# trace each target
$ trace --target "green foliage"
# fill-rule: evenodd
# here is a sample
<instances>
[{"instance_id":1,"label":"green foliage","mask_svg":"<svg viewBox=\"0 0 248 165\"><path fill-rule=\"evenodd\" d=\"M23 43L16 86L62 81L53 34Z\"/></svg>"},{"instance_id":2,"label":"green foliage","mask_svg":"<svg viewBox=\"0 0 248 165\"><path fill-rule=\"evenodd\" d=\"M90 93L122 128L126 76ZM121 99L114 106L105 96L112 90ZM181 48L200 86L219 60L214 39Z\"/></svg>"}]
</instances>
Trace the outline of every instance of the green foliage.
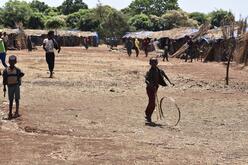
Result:
<instances>
[{"instance_id":1,"label":"green foliage","mask_svg":"<svg viewBox=\"0 0 248 165\"><path fill-rule=\"evenodd\" d=\"M152 23L150 19L147 15L143 14L138 14L140 15L136 15L130 18L128 22L130 26L132 26L136 28L136 30L149 30L151 28L152 24Z\"/></svg>"},{"instance_id":2,"label":"green foliage","mask_svg":"<svg viewBox=\"0 0 248 165\"><path fill-rule=\"evenodd\" d=\"M60 17L54 17L49 19L48 19L45 25L47 27L45 28L52 29L57 29L65 27L66 24L64 19Z\"/></svg>"},{"instance_id":3,"label":"green foliage","mask_svg":"<svg viewBox=\"0 0 248 165\"><path fill-rule=\"evenodd\" d=\"M162 18L155 15L150 15L150 19L152 24L151 27L151 29L149 30L155 31L159 31L164 29L164 20Z\"/></svg>"},{"instance_id":4,"label":"green foliage","mask_svg":"<svg viewBox=\"0 0 248 165\"><path fill-rule=\"evenodd\" d=\"M172 10L170 11L169 11L165 14L162 16L162 18L164 21L164 28L167 29L171 29L177 27L196 27L197 25L197 21L190 19L189 18L187 13L181 10Z\"/></svg>"},{"instance_id":5,"label":"green foliage","mask_svg":"<svg viewBox=\"0 0 248 165\"><path fill-rule=\"evenodd\" d=\"M71 14L75 12L77 12L81 9L88 9L87 3L86 5L82 0L65 0L62 4L62 5L57 8L59 9L61 13L66 15Z\"/></svg>"},{"instance_id":6,"label":"green foliage","mask_svg":"<svg viewBox=\"0 0 248 165\"><path fill-rule=\"evenodd\" d=\"M127 11L132 13L134 15L142 13L149 15L155 15L160 16L166 12L166 11L171 10L175 10L179 9L178 3L177 0L134 0L129 6Z\"/></svg>"},{"instance_id":7,"label":"green foliage","mask_svg":"<svg viewBox=\"0 0 248 165\"><path fill-rule=\"evenodd\" d=\"M84 17L84 15L88 14L92 11L88 9L80 9L79 11L68 15L66 19L66 23L67 27L72 28L74 29L79 27L79 24L81 17Z\"/></svg>"},{"instance_id":8,"label":"green foliage","mask_svg":"<svg viewBox=\"0 0 248 165\"><path fill-rule=\"evenodd\" d=\"M16 0L11 0L7 2L6 2L4 7L3 10L2 15L3 23L5 27L10 27L14 28L16 25L16 23L20 23L20 22L24 24L24 26L26 25L29 19L33 12L31 8L27 2Z\"/></svg>"},{"instance_id":9,"label":"green foliage","mask_svg":"<svg viewBox=\"0 0 248 165\"><path fill-rule=\"evenodd\" d=\"M34 10L38 11L39 12L45 12L45 10L46 10L50 7L48 5L43 2L41 2L38 0L34 0L30 3L30 7Z\"/></svg>"},{"instance_id":10,"label":"green foliage","mask_svg":"<svg viewBox=\"0 0 248 165\"><path fill-rule=\"evenodd\" d=\"M29 19L27 24L28 28L33 29L43 29L45 26L45 18L42 13L36 12L38 13L34 13Z\"/></svg>"},{"instance_id":11,"label":"green foliage","mask_svg":"<svg viewBox=\"0 0 248 165\"><path fill-rule=\"evenodd\" d=\"M200 25L206 23L208 21L207 16L206 14L198 12L193 12L189 14L189 18L190 18L194 20L198 21L198 25Z\"/></svg>"},{"instance_id":12,"label":"green foliage","mask_svg":"<svg viewBox=\"0 0 248 165\"><path fill-rule=\"evenodd\" d=\"M77 26L78 28L79 29L85 31L96 31L96 30L99 26L100 25L100 21L96 18L95 12L93 10L89 10L88 8L88 10L84 9L79 11L80 19Z\"/></svg>"},{"instance_id":13,"label":"green foliage","mask_svg":"<svg viewBox=\"0 0 248 165\"><path fill-rule=\"evenodd\" d=\"M129 30L129 25L127 24L127 20L123 14L123 13L120 12L114 9L112 9L112 10L104 20L101 24L100 28L99 30L102 37L111 37L109 36L121 37L125 32Z\"/></svg>"},{"instance_id":14,"label":"green foliage","mask_svg":"<svg viewBox=\"0 0 248 165\"><path fill-rule=\"evenodd\" d=\"M0 8L0 24L2 27L4 23L3 20L3 15L4 11L3 8Z\"/></svg>"},{"instance_id":15,"label":"green foliage","mask_svg":"<svg viewBox=\"0 0 248 165\"><path fill-rule=\"evenodd\" d=\"M47 9L46 9L44 13L46 16L50 17L54 17L59 15L58 9L54 7L52 7Z\"/></svg>"},{"instance_id":16,"label":"green foliage","mask_svg":"<svg viewBox=\"0 0 248 165\"><path fill-rule=\"evenodd\" d=\"M231 11L227 11L220 9L218 10L216 10L210 13L209 15L211 23L213 26L220 27L222 25L228 25L235 21L235 18L232 12Z\"/></svg>"},{"instance_id":17,"label":"green foliage","mask_svg":"<svg viewBox=\"0 0 248 165\"><path fill-rule=\"evenodd\" d=\"M94 18L98 20L100 24L97 30L98 31L100 36L103 37L121 37L125 32L129 30L129 25L127 24L127 20L128 20L123 13L107 5L104 5L104 6L100 3L98 3L96 8L94 10L95 15Z\"/></svg>"}]
</instances>

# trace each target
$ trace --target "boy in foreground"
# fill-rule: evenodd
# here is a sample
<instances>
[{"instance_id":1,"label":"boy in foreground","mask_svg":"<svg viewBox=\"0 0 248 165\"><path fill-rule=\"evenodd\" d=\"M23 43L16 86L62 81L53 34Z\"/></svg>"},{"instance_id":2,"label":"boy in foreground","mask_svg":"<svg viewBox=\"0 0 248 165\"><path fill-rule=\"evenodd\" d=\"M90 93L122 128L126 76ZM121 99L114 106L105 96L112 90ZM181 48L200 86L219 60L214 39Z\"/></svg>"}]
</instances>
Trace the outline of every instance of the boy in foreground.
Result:
<instances>
[{"instance_id":1,"label":"boy in foreground","mask_svg":"<svg viewBox=\"0 0 248 165\"><path fill-rule=\"evenodd\" d=\"M3 83L4 87L3 91L5 96L6 88L7 85L8 89L9 107L8 121L9 120L13 119L11 118L16 118L20 116L19 111L20 90L21 83L21 79L24 75L19 68L15 67L16 62L17 64L17 60L16 56L12 55L9 58L9 64L10 66L6 68L3 72ZM16 105L16 110L14 115L14 117L12 113L13 103L14 99L15 99Z\"/></svg>"},{"instance_id":2,"label":"boy in foreground","mask_svg":"<svg viewBox=\"0 0 248 165\"><path fill-rule=\"evenodd\" d=\"M164 78L166 78L170 84L174 86L173 82L172 84L168 77L163 70L158 68L157 65L158 65L158 61L157 58L151 58L150 61L151 68L150 69L147 73L145 77L145 81L147 85L146 89L149 100L149 102L145 111L145 118L148 123L150 123L152 122L151 118L156 105L155 101L156 99L156 95L159 85L166 86L167 86L166 81L165 83Z\"/></svg>"}]
</instances>

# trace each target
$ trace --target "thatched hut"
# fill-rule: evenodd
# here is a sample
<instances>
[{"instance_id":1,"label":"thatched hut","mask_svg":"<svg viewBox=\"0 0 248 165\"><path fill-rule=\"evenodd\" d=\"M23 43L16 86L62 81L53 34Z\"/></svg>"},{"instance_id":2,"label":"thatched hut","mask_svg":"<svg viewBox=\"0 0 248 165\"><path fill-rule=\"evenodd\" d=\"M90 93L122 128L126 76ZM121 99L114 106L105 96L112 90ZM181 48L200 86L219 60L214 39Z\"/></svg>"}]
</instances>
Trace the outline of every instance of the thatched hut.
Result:
<instances>
[{"instance_id":1,"label":"thatched hut","mask_svg":"<svg viewBox=\"0 0 248 165\"><path fill-rule=\"evenodd\" d=\"M62 47L63 46L81 46L83 41L83 37L87 37L89 38L91 42L90 45L94 46L98 46L98 35L96 32L80 31L74 31L60 30L56 30L55 33L56 38ZM42 45L43 40L47 37L48 30L36 30L26 29L25 32L28 36L30 36L33 43L35 43L35 45Z\"/></svg>"},{"instance_id":2,"label":"thatched hut","mask_svg":"<svg viewBox=\"0 0 248 165\"><path fill-rule=\"evenodd\" d=\"M3 29L0 31L6 32L8 36L8 49L14 49L12 50L18 49L16 50L25 49L27 48L27 37L25 33L22 29Z\"/></svg>"},{"instance_id":3,"label":"thatched hut","mask_svg":"<svg viewBox=\"0 0 248 165\"><path fill-rule=\"evenodd\" d=\"M148 38L150 41L152 38L152 36L153 32L151 31L140 31L138 32L128 32L122 37L123 41L124 44L126 42L124 41L128 38L131 38L133 41L134 43L134 39L137 38L139 40L140 46L139 46L142 50L143 48L143 40ZM150 44L148 49L151 51L152 50L154 50L153 45Z\"/></svg>"},{"instance_id":4,"label":"thatched hut","mask_svg":"<svg viewBox=\"0 0 248 165\"><path fill-rule=\"evenodd\" d=\"M226 39L224 36L223 31L224 30L220 28L217 28L209 30L207 34L202 37L207 40L208 40L209 44L207 45L205 45L209 48L203 52L204 61L215 61L219 62L223 61L227 61L230 54L230 50L229 45L232 39L230 38ZM237 37L237 31L235 31L234 36L235 37Z\"/></svg>"},{"instance_id":5,"label":"thatched hut","mask_svg":"<svg viewBox=\"0 0 248 165\"><path fill-rule=\"evenodd\" d=\"M152 37L160 40L160 46L162 49L167 45L169 45L170 49L170 54L172 54L175 52L185 44L186 40L185 41L185 36L193 36L197 31L198 33L198 29L194 28L186 27L179 27L181 28L176 28L169 30L153 32Z\"/></svg>"},{"instance_id":6,"label":"thatched hut","mask_svg":"<svg viewBox=\"0 0 248 165\"><path fill-rule=\"evenodd\" d=\"M27 47L27 41L28 37L30 38L32 43L36 46L40 46L43 44L43 40L47 37L48 30L41 30L27 29L23 30L19 29L3 29L1 30L7 33L9 38L8 45L10 49L26 49ZM98 46L98 35L96 32L80 31L79 31L78 31L56 30L58 31L55 31L56 38L61 45L62 46L79 46L83 45L83 37L88 37L90 41L90 45L94 46Z\"/></svg>"}]
</instances>

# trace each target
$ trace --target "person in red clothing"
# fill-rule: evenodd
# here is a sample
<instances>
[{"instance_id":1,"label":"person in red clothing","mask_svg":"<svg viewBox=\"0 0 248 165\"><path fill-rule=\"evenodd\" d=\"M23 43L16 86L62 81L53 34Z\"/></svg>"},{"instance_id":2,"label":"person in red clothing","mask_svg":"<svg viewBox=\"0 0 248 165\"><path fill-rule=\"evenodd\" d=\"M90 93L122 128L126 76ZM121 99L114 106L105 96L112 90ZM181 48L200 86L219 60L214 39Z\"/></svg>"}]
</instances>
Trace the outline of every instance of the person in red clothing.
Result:
<instances>
[{"instance_id":1,"label":"person in red clothing","mask_svg":"<svg viewBox=\"0 0 248 165\"><path fill-rule=\"evenodd\" d=\"M156 105L155 103L157 90L158 90L159 85L166 86L168 85L166 83L164 79L165 77L169 83L174 86L173 82L172 84L168 77L163 70L157 67L158 63L158 62L157 58L151 58L150 61L151 68L150 68L145 77L145 81L147 85L146 89L149 101L147 107L145 111L145 118L148 123L152 122L151 118Z\"/></svg>"}]
</instances>

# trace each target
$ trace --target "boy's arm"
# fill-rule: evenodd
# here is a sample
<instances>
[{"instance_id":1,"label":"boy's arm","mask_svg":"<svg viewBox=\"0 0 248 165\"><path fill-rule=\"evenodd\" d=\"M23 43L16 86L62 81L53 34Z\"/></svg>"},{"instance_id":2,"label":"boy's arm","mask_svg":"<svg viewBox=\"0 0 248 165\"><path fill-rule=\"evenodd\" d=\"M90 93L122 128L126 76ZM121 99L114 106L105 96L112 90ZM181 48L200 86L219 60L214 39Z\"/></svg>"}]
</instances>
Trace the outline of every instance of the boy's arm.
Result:
<instances>
[{"instance_id":1,"label":"boy's arm","mask_svg":"<svg viewBox=\"0 0 248 165\"><path fill-rule=\"evenodd\" d=\"M47 51L45 47L46 45L43 41L43 48L46 52Z\"/></svg>"},{"instance_id":2,"label":"boy's arm","mask_svg":"<svg viewBox=\"0 0 248 165\"><path fill-rule=\"evenodd\" d=\"M145 82L148 86L150 84L149 80L148 76L149 78L149 72L147 72L145 76Z\"/></svg>"},{"instance_id":3,"label":"boy's arm","mask_svg":"<svg viewBox=\"0 0 248 165\"><path fill-rule=\"evenodd\" d=\"M59 43L57 42L55 38L52 39L55 47L58 51L59 54L61 50L61 47Z\"/></svg>"},{"instance_id":4,"label":"boy's arm","mask_svg":"<svg viewBox=\"0 0 248 165\"><path fill-rule=\"evenodd\" d=\"M168 77L162 69L162 75L167 79L170 84L174 86L175 84L173 82L172 84Z\"/></svg>"},{"instance_id":5,"label":"boy's arm","mask_svg":"<svg viewBox=\"0 0 248 165\"><path fill-rule=\"evenodd\" d=\"M22 69L16 68L18 73L18 77L21 78L25 75L21 70Z\"/></svg>"}]
</instances>

